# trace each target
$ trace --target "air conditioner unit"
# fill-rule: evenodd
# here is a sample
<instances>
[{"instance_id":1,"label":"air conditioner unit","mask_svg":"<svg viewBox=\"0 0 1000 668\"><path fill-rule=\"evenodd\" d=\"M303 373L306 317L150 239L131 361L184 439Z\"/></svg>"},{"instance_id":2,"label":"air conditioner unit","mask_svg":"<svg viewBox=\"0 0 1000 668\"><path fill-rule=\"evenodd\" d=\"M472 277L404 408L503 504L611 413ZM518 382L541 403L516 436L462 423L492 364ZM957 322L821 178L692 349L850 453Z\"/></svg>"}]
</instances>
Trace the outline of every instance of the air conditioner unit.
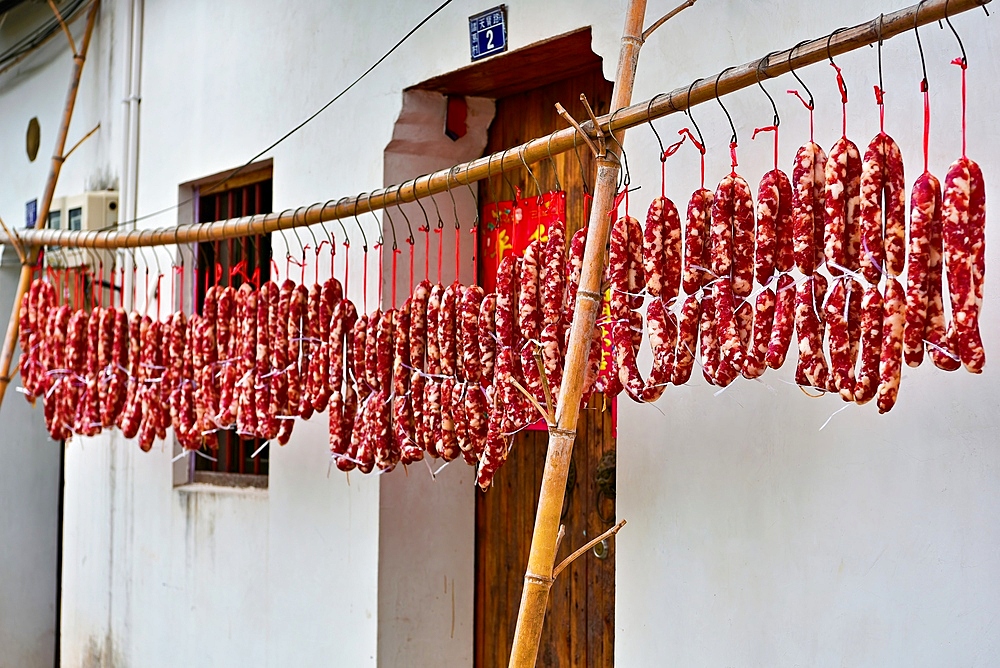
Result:
<instances>
[{"instance_id":1,"label":"air conditioner unit","mask_svg":"<svg viewBox=\"0 0 1000 668\"><path fill-rule=\"evenodd\" d=\"M48 215L47 228L55 230L66 230L89 231L110 229L118 224L118 191L95 191L73 196L59 197L54 198ZM45 250L46 265L55 268L78 268L88 264L94 270L101 261L107 267L111 267L115 261L112 251L49 247Z\"/></svg>"}]
</instances>

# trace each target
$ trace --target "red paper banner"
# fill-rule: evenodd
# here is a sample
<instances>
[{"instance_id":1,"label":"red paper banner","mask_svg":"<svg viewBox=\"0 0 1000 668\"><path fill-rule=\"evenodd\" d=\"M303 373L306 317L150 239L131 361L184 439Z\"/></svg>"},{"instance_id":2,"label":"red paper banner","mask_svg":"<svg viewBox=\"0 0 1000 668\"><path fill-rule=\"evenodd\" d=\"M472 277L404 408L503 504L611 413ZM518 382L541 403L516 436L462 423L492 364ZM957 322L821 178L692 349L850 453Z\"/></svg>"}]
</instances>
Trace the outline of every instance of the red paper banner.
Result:
<instances>
[{"instance_id":1,"label":"red paper banner","mask_svg":"<svg viewBox=\"0 0 1000 668\"><path fill-rule=\"evenodd\" d=\"M504 201L486 204L483 209L483 221L485 225L485 233L483 243L481 285L487 293L496 291L496 271L501 260L509 254L521 255L527 246L536 239L547 241L550 225L557 220L565 220L566 193L559 191L515 201ZM606 376L611 372L610 289L605 293L599 320L600 328L598 334L602 340L601 375ZM531 430L546 430L543 419L527 428ZM614 418L614 399L611 403Z\"/></svg>"}]
</instances>

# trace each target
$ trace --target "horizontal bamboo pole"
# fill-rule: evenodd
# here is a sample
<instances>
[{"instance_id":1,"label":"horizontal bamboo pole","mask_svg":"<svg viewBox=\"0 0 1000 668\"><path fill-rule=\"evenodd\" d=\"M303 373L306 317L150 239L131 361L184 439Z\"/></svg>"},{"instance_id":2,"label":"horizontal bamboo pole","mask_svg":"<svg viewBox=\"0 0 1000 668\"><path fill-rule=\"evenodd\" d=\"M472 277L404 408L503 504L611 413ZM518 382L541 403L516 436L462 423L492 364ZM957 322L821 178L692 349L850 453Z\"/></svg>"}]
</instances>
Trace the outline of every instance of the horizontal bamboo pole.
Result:
<instances>
[{"instance_id":1,"label":"horizontal bamboo pole","mask_svg":"<svg viewBox=\"0 0 1000 668\"><path fill-rule=\"evenodd\" d=\"M574 149L574 129L568 128L503 151L365 194L314 204L294 210L201 224L189 224L156 229L110 231L24 230L17 233L21 242L33 246L43 245L100 249L183 244L236 238L333 221L446 192L452 188L472 183L506 171L542 161L553 155ZM762 80L774 77L874 43L945 18L946 12L952 16L987 4L992 0L926 0L920 3L794 47L724 70L720 76L710 76L643 102L626 107L610 115L597 119L605 129L624 130L714 99L716 94L725 95L756 84L758 69ZM581 124L584 130L593 135L593 123ZM0 235L0 243L6 242L6 235Z\"/></svg>"}]
</instances>

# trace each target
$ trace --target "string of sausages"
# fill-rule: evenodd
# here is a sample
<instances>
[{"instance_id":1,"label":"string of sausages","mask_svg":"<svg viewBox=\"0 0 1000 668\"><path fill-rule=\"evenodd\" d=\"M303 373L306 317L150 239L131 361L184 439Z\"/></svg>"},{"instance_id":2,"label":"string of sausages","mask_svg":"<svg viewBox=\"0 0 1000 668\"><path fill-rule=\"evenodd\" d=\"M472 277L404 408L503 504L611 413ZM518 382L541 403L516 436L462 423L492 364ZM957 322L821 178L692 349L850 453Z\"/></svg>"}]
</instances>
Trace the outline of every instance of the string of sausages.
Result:
<instances>
[{"instance_id":1,"label":"string of sausages","mask_svg":"<svg viewBox=\"0 0 1000 668\"><path fill-rule=\"evenodd\" d=\"M950 372L964 366L970 373L981 373L986 360L979 325L985 267L985 189L981 168L965 154L950 166L943 185L927 170L913 183L907 220L903 159L897 143L882 130L862 152L844 135L828 153L811 140L796 151L791 179L776 166L761 178L755 202L747 182L733 168L713 192L702 187L691 195L683 224L672 201L661 195L651 202L644 227L626 213L612 225L607 279L612 291L608 321L613 335L610 377L599 389L612 396L622 389L633 401L655 401L668 384L681 385L689 381L692 361L699 365L707 382L724 388L740 376L751 380L784 365L794 334L798 355L794 381L804 388L838 394L846 401L863 404L875 399L880 413L890 411L897 401L903 363L918 367L927 353L936 367ZM645 379L636 363L643 340L643 305L653 367Z\"/></svg>"},{"instance_id":2,"label":"string of sausages","mask_svg":"<svg viewBox=\"0 0 1000 668\"><path fill-rule=\"evenodd\" d=\"M575 238L577 273L568 286L565 232L561 222L550 227L546 240L535 241L527 261L510 255L502 261L495 293L485 294L481 286L419 282L401 307L359 314L335 277L309 287L293 282L212 286L205 292L201 314L173 313L161 321L113 306L75 309L59 302L55 285L44 277L34 280L21 309L22 383L25 396L44 400L46 424L54 439L65 439L74 434L93 436L114 425L146 451L170 429L184 450L216 449L219 431L233 429L242 436L288 443L296 420L328 412L329 445L334 462L340 470L385 471L429 457L452 461L460 458L477 469L478 484L486 488L505 459L513 434L541 417L522 388L544 404L543 372L551 398L558 394L565 346L582 256L582 235Z\"/></svg>"}]
</instances>

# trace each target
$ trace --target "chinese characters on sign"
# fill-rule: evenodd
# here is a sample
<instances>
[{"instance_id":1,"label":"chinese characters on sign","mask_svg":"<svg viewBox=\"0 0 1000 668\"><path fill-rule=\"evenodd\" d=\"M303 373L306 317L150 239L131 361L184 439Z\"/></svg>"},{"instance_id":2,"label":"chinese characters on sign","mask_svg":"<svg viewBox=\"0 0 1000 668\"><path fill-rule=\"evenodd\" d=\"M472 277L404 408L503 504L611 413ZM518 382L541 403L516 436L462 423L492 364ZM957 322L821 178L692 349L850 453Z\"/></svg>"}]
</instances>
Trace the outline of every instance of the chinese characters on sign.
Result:
<instances>
[{"instance_id":1,"label":"chinese characters on sign","mask_svg":"<svg viewBox=\"0 0 1000 668\"><path fill-rule=\"evenodd\" d=\"M506 6L502 5L469 18L471 56L472 62L494 54L506 51L507 45Z\"/></svg>"}]
</instances>

